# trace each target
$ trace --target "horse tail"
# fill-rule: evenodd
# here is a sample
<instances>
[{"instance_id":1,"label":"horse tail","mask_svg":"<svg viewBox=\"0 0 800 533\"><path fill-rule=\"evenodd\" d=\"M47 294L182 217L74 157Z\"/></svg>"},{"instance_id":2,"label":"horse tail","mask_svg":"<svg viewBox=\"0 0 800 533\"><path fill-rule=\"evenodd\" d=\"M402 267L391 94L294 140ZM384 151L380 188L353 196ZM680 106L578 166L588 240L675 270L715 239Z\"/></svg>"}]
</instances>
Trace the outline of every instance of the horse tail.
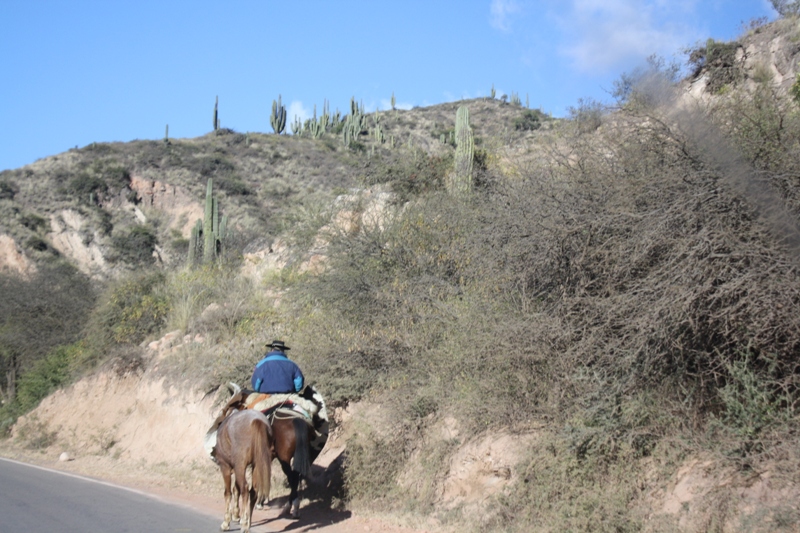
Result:
<instances>
[{"instance_id":1,"label":"horse tail","mask_svg":"<svg viewBox=\"0 0 800 533\"><path fill-rule=\"evenodd\" d=\"M301 477L306 478L310 475L311 467L311 463L309 453L309 441L308 436L309 428L307 423L303 420L299 418L294 418L293 423L295 434L295 451L292 464L292 470L299 473Z\"/></svg>"},{"instance_id":2,"label":"horse tail","mask_svg":"<svg viewBox=\"0 0 800 533\"><path fill-rule=\"evenodd\" d=\"M258 502L265 501L269 501L269 495L271 486L271 465L272 461L271 450L271 426L267 423L261 420L254 420L254 446L252 480L253 487L256 492Z\"/></svg>"}]
</instances>

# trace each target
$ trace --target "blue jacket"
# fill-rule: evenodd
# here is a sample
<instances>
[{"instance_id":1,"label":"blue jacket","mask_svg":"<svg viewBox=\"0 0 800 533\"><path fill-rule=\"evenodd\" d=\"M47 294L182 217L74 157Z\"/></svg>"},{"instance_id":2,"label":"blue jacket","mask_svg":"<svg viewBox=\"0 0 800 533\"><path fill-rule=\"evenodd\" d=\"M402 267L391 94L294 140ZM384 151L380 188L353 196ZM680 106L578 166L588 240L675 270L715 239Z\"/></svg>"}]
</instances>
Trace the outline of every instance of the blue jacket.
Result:
<instances>
[{"instance_id":1,"label":"blue jacket","mask_svg":"<svg viewBox=\"0 0 800 533\"><path fill-rule=\"evenodd\" d=\"M265 393L290 393L299 392L304 386L304 377L298 365L289 359L282 351L271 351L260 361L256 365L251 381L252 387L254 391Z\"/></svg>"}]
</instances>

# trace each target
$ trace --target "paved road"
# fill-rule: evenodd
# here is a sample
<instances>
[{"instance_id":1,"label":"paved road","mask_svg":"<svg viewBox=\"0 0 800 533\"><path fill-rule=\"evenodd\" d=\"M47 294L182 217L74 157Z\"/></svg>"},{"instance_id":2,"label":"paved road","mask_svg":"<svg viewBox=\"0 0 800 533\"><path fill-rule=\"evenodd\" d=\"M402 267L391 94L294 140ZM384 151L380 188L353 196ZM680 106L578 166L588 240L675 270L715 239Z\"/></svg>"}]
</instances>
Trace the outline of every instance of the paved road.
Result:
<instances>
[{"instance_id":1,"label":"paved road","mask_svg":"<svg viewBox=\"0 0 800 533\"><path fill-rule=\"evenodd\" d=\"M168 503L140 492L84 477L43 468L0 458L0 533L92 533L96 532L165 533L177 532L184 533L206 532L211 533L219 530L221 518L200 514L188 508Z\"/></svg>"}]
</instances>

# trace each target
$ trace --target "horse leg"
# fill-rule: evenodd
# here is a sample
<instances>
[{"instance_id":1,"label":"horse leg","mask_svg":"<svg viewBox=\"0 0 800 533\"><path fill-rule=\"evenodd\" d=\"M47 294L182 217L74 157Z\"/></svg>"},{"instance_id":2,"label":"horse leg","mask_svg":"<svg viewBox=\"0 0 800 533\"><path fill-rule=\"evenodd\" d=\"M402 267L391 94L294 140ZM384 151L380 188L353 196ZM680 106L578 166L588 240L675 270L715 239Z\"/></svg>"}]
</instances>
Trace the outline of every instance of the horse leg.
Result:
<instances>
[{"instance_id":1,"label":"horse leg","mask_svg":"<svg viewBox=\"0 0 800 533\"><path fill-rule=\"evenodd\" d=\"M281 515L288 515L292 518L297 518L299 514L299 505L300 501L299 494L299 487L301 479L300 474L292 469L289 463L282 460L280 460L280 464L289 484L290 494L287 502L283 507L281 511Z\"/></svg>"},{"instance_id":2,"label":"horse leg","mask_svg":"<svg viewBox=\"0 0 800 533\"><path fill-rule=\"evenodd\" d=\"M296 417L293 421L293 425L295 436L295 447L292 464L292 472L295 476L290 482L292 490L290 514L292 518L298 518L300 501L299 494L299 486L302 480L310 475L311 471L311 467L309 449L309 429L306 423Z\"/></svg>"},{"instance_id":3,"label":"horse leg","mask_svg":"<svg viewBox=\"0 0 800 533\"><path fill-rule=\"evenodd\" d=\"M236 491L238 495L237 502L237 513L239 516L240 530L244 533L249 533L250 519L251 513L247 513L250 509L249 502L250 494L251 492L249 488L246 473L246 467L241 469L239 464L235 470L236 486ZM240 497L242 501L239 507L239 501Z\"/></svg>"},{"instance_id":4,"label":"horse leg","mask_svg":"<svg viewBox=\"0 0 800 533\"><path fill-rule=\"evenodd\" d=\"M223 521L220 527L221 531L227 531L229 528L231 520L231 499L232 495L231 486L231 469L221 463L220 466L224 482L224 489L225 509Z\"/></svg>"},{"instance_id":5,"label":"horse leg","mask_svg":"<svg viewBox=\"0 0 800 533\"><path fill-rule=\"evenodd\" d=\"M240 514L240 493L237 481L233 477L233 473L231 474L232 482L231 480L232 490L232 517L233 521L240 522L241 518Z\"/></svg>"},{"instance_id":6,"label":"horse leg","mask_svg":"<svg viewBox=\"0 0 800 533\"><path fill-rule=\"evenodd\" d=\"M249 500L247 502L243 502L246 506L245 510L246 516L241 523L241 529L243 533L249 533L252 520L253 512L256 502L257 496L256 492L254 488L250 488L248 492L249 496Z\"/></svg>"},{"instance_id":7,"label":"horse leg","mask_svg":"<svg viewBox=\"0 0 800 533\"><path fill-rule=\"evenodd\" d=\"M265 500L268 500L268 498L263 498L260 500L257 499L255 503L255 508L259 510L265 509L264 508L266 503L269 503Z\"/></svg>"},{"instance_id":8,"label":"horse leg","mask_svg":"<svg viewBox=\"0 0 800 533\"><path fill-rule=\"evenodd\" d=\"M299 510L300 500L299 495L292 500L292 505L290 513L291 518L297 519L299 516ZM299 481L298 479L298 483L299 485Z\"/></svg>"}]
</instances>

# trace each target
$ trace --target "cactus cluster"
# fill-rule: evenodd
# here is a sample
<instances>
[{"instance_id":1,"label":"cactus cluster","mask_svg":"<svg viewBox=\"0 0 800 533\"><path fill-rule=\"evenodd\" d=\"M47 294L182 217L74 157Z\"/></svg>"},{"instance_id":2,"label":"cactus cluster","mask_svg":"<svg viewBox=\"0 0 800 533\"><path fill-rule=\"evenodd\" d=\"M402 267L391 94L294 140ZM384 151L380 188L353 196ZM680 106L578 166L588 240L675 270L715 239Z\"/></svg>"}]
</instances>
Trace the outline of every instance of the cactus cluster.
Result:
<instances>
[{"instance_id":1,"label":"cactus cluster","mask_svg":"<svg viewBox=\"0 0 800 533\"><path fill-rule=\"evenodd\" d=\"M341 114L337 108L336 113L331 113L329 102L324 99L322 113L318 118L316 105L315 104L312 118L308 119L303 123L296 115L291 127L293 135L307 135L313 138L319 138L324 134L330 131L337 129L341 121Z\"/></svg>"},{"instance_id":2,"label":"cactus cluster","mask_svg":"<svg viewBox=\"0 0 800 533\"><path fill-rule=\"evenodd\" d=\"M376 143L381 144L385 143L386 139L384 131L380 123L381 116L379 111L377 109L373 115L373 123L372 134L374 139Z\"/></svg>"},{"instance_id":3,"label":"cactus cluster","mask_svg":"<svg viewBox=\"0 0 800 533\"><path fill-rule=\"evenodd\" d=\"M274 132L277 134L281 134L285 129L287 112L281 101L281 96L280 94L277 101L273 100L270 122Z\"/></svg>"},{"instance_id":4,"label":"cactus cluster","mask_svg":"<svg viewBox=\"0 0 800 533\"><path fill-rule=\"evenodd\" d=\"M349 147L358 137L366 127L366 117L363 112L363 103L359 106L354 97L351 100L351 113L346 117L342 131L342 139L345 147ZM376 121L376 124L379 123L379 117Z\"/></svg>"},{"instance_id":5,"label":"cactus cluster","mask_svg":"<svg viewBox=\"0 0 800 533\"><path fill-rule=\"evenodd\" d=\"M224 242L227 235L227 216L220 217L218 200L212 195L212 179L208 178L207 186L204 216L203 220L198 219L191 233L187 261L188 266L194 266L197 261L197 253L202 238L203 263L210 263L222 255Z\"/></svg>"}]
</instances>

